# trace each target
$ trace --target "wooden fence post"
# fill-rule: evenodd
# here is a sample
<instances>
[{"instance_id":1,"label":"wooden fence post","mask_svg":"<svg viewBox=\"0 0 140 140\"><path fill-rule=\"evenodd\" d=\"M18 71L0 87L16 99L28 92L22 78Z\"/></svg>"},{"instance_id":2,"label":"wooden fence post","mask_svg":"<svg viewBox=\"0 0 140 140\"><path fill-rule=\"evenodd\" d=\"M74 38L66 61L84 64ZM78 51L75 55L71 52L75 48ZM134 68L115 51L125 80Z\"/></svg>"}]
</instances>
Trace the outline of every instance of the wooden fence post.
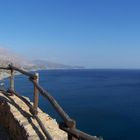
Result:
<instances>
[{"instance_id":1,"label":"wooden fence post","mask_svg":"<svg viewBox=\"0 0 140 140\"><path fill-rule=\"evenodd\" d=\"M77 140L77 138L76 138L70 134L68 134L68 140ZM74 120L74 125L69 128L76 128L76 122Z\"/></svg>"},{"instance_id":2,"label":"wooden fence post","mask_svg":"<svg viewBox=\"0 0 140 140\"><path fill-rule=\"evenodd\" d=\"M10 89L11 95L13 95L14 89L14 70L12 68L11 70L10 83Z\"/></svg>"},{"instance_id":3,"label":"wooden fence post","mask_svg":"<svg viewBox=\"0 0 140 140\"><path fill-rule=\"evenodd\" d=\"M38 99L39 97L38 90L34 84L34 102L33 107L34 113L33 111L34 115L37 115L38 111L37 112L38 104ZM37 73L35 73L35 77L36 77L34 80L34 82L38 84L39 80L39 74Z\"/></svg>"}]
</instances>

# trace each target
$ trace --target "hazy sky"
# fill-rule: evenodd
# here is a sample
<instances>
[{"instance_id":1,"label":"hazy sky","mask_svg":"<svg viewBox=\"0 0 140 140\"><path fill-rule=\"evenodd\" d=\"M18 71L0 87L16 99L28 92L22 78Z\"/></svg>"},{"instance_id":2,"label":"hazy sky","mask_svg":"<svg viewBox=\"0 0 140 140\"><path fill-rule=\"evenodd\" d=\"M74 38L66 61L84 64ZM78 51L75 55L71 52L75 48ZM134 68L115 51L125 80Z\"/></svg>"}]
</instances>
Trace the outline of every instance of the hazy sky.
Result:
<instances>
[{"instance_id":1,"label":"hazy sky","mask_svg":"<svg viewBox=\"0 0 140 140\"><path fill-rule=\"evenodd\" d=\"M81 65L89 67L98 68L140 68L140 0L130 0L0 0L0 46L9 48L15 52L32 59L45 59L56 62L72 65Z\"/></svg>"}]
</instances>

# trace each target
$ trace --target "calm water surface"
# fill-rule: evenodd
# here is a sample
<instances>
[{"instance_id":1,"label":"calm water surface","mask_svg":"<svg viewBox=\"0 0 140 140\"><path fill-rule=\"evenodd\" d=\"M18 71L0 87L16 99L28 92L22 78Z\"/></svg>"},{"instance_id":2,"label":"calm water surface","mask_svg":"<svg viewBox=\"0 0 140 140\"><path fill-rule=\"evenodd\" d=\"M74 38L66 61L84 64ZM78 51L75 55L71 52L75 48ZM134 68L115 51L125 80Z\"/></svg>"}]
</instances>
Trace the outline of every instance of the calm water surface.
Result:
<instances>
[{"instance_id":1,"label":"calm water surface","mask_svg":"<svg viewBox=\"0 0 140 140\"><path fill-rule=\"evenodd\" d=\"M103 136L104 140L126 140L139 139L140 127L140 70L49 70L45 71L39 71L40 75L40 84L46 89L53 95L68 114L73 118L77 120L77 127L86 132L93 135ZM27 78L21 75L16 77L16 91L23 95L28 96L32 101L33 87L30 81L29 83ZM49 104L47 100L40 96L40 106L44 111L48 113L59 121L61 120L57 115L53 109Z\"/></svg>"}]
</instances>

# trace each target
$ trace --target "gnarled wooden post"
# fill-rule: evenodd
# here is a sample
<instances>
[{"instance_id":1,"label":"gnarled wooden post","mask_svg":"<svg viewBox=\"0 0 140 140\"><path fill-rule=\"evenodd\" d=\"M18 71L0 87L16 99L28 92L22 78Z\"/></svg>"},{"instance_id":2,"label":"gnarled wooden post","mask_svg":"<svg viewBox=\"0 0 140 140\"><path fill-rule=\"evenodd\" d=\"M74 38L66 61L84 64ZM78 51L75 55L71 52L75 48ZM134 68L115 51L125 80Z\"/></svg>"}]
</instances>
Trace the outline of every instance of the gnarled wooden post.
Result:
<instances>
[{"instance_id":1,"label":"gnarled wooden post","mask_svg":"<svg viewBox=\"0 0 140 140\"><path fill-rule=\"evenodd\" d=\"M14 89L14 70L12 68L11 70L10 83L10 91L11 95L13 95Z\"/></svg>"},{"instance_id":2,"label":"gnarled wooden post","mask_svg":"<svg viewBox=\"0 0 140 140\"><path fill-rule=\"evenodd\" d=\"M37 112L38 105L38 101L39 95L38 90L34 84L34 102L33 107L34 113L33 111L34 115L37 115L38 111ZM34 81L37 85L39 81L39 73L35 73L35 77Z\"/></svg>"},{"instance_id":3,"label":"gnarled wooden post","mask_svg":"<svg viewBox=\"0 0 140 140\"><path fill-rule=\"evenodd\" d=\"M77 140L75 137L68 133L68 140ZM73 126L68 127L70 128L73 129L71 128L76 128L76 123L75 120Z\"/></svg>"}]
</instances>

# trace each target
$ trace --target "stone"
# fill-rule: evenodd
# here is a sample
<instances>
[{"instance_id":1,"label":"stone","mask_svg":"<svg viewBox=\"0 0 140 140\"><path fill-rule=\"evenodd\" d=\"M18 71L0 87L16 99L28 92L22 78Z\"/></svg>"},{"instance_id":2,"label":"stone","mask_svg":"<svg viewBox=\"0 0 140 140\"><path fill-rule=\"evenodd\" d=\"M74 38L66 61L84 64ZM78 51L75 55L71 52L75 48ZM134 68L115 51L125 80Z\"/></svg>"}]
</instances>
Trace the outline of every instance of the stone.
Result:
<instances>
[{"instance_id":1,"label":"stone","mask_svg":"<svg viewBox=\"0 0 140 140\"><path fill-rule=\"evenodd\" d=\"M9 135L12 139L17 140L46 140L45 136L37 121L33 116L29 110L30 110L28 106L19 98L16 95L7 97L2 93L0 93L0 124L3 124L9 131ZM38 116L43 123L46 129L53 138L53 140L67 140L67 135L64 131L60 130L58 125L55 119L51 118L48 114L44 113L39 107L38 109ZM30 101L27 97L23 97L29 102ZM31 103L32 105L34 104L32 103Z\"/></svg>"}]
</instances>

